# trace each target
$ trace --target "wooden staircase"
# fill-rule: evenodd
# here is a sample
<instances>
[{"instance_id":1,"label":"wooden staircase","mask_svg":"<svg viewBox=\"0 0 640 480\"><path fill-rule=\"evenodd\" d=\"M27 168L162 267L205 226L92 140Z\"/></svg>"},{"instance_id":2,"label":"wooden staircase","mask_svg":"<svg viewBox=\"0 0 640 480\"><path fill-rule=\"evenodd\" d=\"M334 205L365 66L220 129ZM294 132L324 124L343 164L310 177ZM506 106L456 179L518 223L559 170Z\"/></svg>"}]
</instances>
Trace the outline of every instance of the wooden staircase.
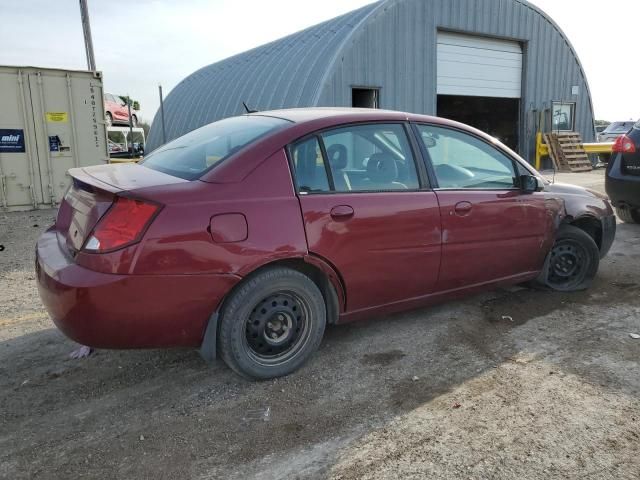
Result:
<instances>
[{"instance_id":1,"label":"wooden staircase","mask_svg":"<svg viewBox=\"0 0 640 480\"><path fill-rule=\"evenodd\" d=\"M553 132L542 135L549 148L550 156L557 171L564 172L584 172L592 170L592 165L584 149L582 139L580 134L576 132Z\"/></svg>"}]
</instances>

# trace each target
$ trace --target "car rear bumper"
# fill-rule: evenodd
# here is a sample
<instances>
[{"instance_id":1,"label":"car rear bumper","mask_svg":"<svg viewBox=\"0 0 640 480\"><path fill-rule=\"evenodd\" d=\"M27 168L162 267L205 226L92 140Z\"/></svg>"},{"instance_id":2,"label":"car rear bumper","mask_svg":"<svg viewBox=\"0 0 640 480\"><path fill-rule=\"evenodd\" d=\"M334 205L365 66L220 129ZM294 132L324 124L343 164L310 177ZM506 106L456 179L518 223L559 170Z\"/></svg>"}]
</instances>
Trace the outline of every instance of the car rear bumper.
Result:
<instances>
[{"instance_id":1,"label":"car rear bumper","mask_svg":"<svg viewBox=\"0 0 640 480\"><path fill-rule=\"evenodd\" d=\"M621 154L616 154L609 163L607 171L605 183L606 191L613 205L617 207L623 207L640 208L640 175L631 175L622 171L622 161Z\"/></svg>"},{"instance_id":2,"label":"car rear bumper","mask_svg":"<svg viewBox=\"0 0 640 480\"><path fill-rule=\"evenodd\" d=\"M41 236L36 246L36 269L39 292L43 303L56 326L68 337L82 344L99 348L153 348L187 346L200 347L209 316L217 309L223 298L240 279L234 275L121 275L98 273L75 264L61 249L54 230L50 229Z\"/></svg>"}]
</instances>

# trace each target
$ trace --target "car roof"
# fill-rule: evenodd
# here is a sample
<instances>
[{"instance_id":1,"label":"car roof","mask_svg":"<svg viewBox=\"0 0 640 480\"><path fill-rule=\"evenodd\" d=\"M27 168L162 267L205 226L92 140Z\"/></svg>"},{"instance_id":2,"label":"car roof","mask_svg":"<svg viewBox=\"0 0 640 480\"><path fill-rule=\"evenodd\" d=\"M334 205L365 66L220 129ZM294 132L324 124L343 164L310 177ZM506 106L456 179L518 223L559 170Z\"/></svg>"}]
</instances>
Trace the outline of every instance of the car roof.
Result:
<instances>
[{"instance_id":1,"label":"car roof","mask_svg":"<svg viewBox=\"0 0 640 480\"><path fill-rule=\"evenodd\" d=\"M381 122L412 122L433 124L438 126L455 128L477 136L492 144L497 143L496 139L470 126L443 118L389 110L358 108L321 107L274 110L250 113L244 116L260 116L278 118L291 122L289 126L264 137L229 159L202 176L200 180L218 183L232 183L240 181L253 170L262 159L265 151L276 152L292 142L318 131L352 123ZM512 156L519 157L517 153L510 151L507 147L503 146Z\"/></svg>"},{"instance_id":2,"label":"car roof","mask_svg":"<svg viewBox=\"0 0 640 480\"><path fill-rule=\"evenodd\" d=\"M389 110L364 108L332 107L311 107L309 108L296 108L275 110L251 113L252 116L267 116L279 118L296 123L304 123L324 119L332 119L339 120L346 123L350 121L378 121L383 120L396 121L419 120L441 121L433 117Z\"/></svg>"}]
</instances>

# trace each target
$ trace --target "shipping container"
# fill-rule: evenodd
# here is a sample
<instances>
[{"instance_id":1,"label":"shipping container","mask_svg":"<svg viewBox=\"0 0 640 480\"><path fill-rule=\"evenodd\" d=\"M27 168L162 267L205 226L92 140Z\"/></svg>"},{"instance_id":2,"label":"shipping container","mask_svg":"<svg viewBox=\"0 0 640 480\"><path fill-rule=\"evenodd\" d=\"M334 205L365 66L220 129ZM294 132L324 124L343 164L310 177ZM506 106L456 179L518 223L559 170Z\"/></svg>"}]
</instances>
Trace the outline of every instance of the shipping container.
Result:
<instances>
[{"instance_id":1,"label":"shipping container","mask_svg":"<svg viewBox=\"0 0 640 480\"><path fill-rule=\"evenodd\" d=\"M102 76L100 72L77 71L30 67L0 66L0 208L5 211L56 207L65 194L70 182L67 172L70 168L108 163L109 159L104 109Z\"/></svg>"}]
</instances>

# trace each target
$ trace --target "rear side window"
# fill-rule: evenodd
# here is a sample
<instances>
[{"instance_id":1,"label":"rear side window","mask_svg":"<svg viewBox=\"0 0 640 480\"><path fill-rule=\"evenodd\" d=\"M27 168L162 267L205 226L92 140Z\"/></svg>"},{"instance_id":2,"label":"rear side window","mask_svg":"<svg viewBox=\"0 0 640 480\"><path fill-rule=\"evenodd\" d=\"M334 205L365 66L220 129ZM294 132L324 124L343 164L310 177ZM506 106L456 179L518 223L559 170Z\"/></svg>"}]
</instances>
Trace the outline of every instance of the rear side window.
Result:
<instances>
[{"instance_id":1,"label":"rear side window","mask_svg":"<svg viewBox=\"0 0 640 480\"><path fill-rule=\"evenodd\" d=\"M290 149L298 188L301 193L342 192L359 192L415 190L420 188L416 165L404 127L400 124L369 124L348 126L324 132L296 144Z\"/></svg>"},{"instance_id":2,"label":"rear side window","mask_svg":"<svg viewBox=\"0 0 640 480\"><path fill-rule=\"evenodd\" d=\"M313 137L309 139L295 144L291 150L294 169L299 191L306 193L313 193L326 192L330 191L327 172L325 166L317 137Z\"/></svg>"},{"instance_id":3,"label":"rear side window","mask_svg":"<svg viewBox=\"0 0 640 480\"><path fill-rule=\"evenodd\" d=\"M373 124L346 127L326 132L321 135L324 144L336 192L362 191L384 191L418 189L419 185L417 170L409 143L403 126L399 124Z\"/></svg>"},{"instance_id":4,"label":"rear side window","mask_svg":"<svg viewBox=\"0 0 640 480\"><path fill-rule=\"evenodd\" d=\"M213 123L189 133L159 148L146 157L142 164L146 167L184 179L193 180L198 178L207 171L235 153L264 136L289 124L289 121L277 118L251 115L231 118Z\"/></svg>"},{"instance_id":5,"label":"rear side window","mask_svg":"<svg viewBox=\"0 0 640 480\"><path fill-rule=\"evenodd\" d=\"M630 121L628 122L614 122L605 129L604 133L626 133L634 126L634 122Z\"/></svg>"}]
</instances>

